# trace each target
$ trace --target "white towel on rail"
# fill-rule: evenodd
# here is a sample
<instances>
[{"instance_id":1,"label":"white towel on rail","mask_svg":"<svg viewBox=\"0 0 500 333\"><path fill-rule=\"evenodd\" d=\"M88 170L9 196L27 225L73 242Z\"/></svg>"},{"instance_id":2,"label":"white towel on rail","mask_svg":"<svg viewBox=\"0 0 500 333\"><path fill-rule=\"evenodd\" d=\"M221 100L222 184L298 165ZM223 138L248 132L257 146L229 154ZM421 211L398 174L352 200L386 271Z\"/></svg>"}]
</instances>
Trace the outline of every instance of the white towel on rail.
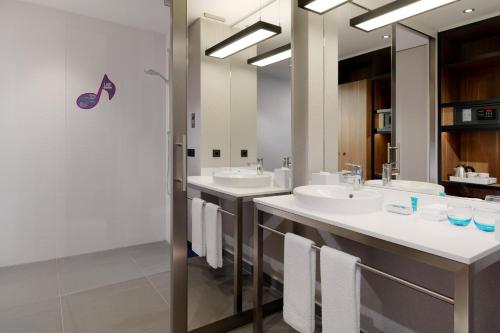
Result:
<instances>
[{"instance_id":1,"label":"white towel on rail","mask_svg":"<svg viewBox=\"0 0 500 333\"><path fill-rule=\"evenodd\" d=\"M205 201L201 199L197 198L193 198L191 205L191 232L192 250L201 257L203 257L206 255L205 230L204 217L203 219L204 211L204 207Z\"/></svg>"},{"instance_id":2,"label":"white towel on rail","mask_svg":"<svg viewBox=\"0 0 500 333\"><path fill-rule=\"evenodd\" d=\"M285 322L301 333L313 333L315 326L315 297L316 263L316 255L315 251L311 246L315 243L310 240L288 232L285 237L284 270L284 296L283 315Z\"/></svg>"},{"instance_id":3,"label":"white towel on rail","mask_svg":"<svg viewBox=\"0 0 500 333\"><path fill-rule=\"evenodd\" d=\"M221 214L219 211L219 206L211 203L206 203L204 211L204 216L206 239L206 256L207 262L211 267L215 269L223 267L222 248L222 219Z\"/></svg>"},{"instance_id":4,"label":"white towel on rail","mask_svg":"<svg viewBox=\"0 0 500 333\"><path fill-rule=\"evenodd\" d=\"M323 333L360 333L360 279L361 275L360 268L356 264L360 262L360 259L343 252L336 250L326 246L322 246L320 256L321 278L322 312L322 329Z\"/></svg>"}]
</instances>

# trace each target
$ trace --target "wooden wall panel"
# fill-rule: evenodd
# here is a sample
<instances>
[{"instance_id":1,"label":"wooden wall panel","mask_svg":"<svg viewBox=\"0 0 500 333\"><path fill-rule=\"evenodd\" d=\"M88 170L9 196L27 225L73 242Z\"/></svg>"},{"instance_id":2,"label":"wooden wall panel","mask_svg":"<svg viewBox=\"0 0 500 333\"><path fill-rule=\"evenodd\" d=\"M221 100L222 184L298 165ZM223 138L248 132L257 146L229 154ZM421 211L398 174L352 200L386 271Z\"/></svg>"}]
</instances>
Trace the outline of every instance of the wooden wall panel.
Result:
<instances>
[{"instance_id":1,"label":"wooden wall panel","mask_svg":"<svg viewBox=\"0 0 500 333\"><path fill-rule=\"evenodd\" d=\"M460 158L461 150L460 146L461 142L460 138L460 134L453 133L449 132L443 132L441 136L441 140L442 146L441 153L442 157L441 162L441 180L449 180L449 176L454 174L454 168L459 165L461 160Z\"/></svg>"},{"instance_id":2,"label":"wooden wall panel","mask_svg":"<svg viewBox=\"0 0 500 333\"><path fill-rule=\"evenodd\" d=\"M371 135L371 86L368 80L363 80L339 85L340 124L339 170L346 169L346 163L361 164L366 175L371 175L371 147L370 143Z\"/></svg>"},{"instance_id":3,"label":"wooden wall panel","mask_svg":"<svg viewBox=\"0 0 500 333\"><path fill-rule=\"evenodd\" d=\"M374 157L375 173L381 175L382 173L382 165L388 162L387 157L387 145L391 140L391 134L374 134L374 153L375 151Z\"/></svg>"}]
</instances>

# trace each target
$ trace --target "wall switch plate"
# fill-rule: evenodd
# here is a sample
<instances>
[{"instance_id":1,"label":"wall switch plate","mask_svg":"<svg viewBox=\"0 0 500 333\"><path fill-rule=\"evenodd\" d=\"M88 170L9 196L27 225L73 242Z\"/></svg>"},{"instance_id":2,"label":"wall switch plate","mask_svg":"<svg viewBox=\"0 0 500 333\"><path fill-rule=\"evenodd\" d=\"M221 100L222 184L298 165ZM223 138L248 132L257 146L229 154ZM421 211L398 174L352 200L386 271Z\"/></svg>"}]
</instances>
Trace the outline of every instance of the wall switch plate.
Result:
<instances>
[{"instance_id":1,"label":"wall switch plate","mask_svg":"<svg viewBox=\"0 0 500 333\"><path fill-rule=\"evenodd\" d=\"M212 157L216 158L220 158L221 157L221 153L220 149L213 149L213 152Z\"/></svg>"},{"instance_id":2,"label":"wall switch plate","mask_svg":"<svg viewBox=\"0 0 500 333\"><path fill-rule=\"evenodd\" d=\"M187 156L190 157L195 157L195 149L187 149Z\"/></svg>"},{"instance_id":3,"label":"wall switch plate","mask_svg":"<svg viewBox=\"0 0 500 333\"><path fill-rule=\"evenodd\" d=\"M246 150L241 150L241 157L243 158L247 158L248 156L248 150L244 149Z\"/></svg>"}]
</instances>

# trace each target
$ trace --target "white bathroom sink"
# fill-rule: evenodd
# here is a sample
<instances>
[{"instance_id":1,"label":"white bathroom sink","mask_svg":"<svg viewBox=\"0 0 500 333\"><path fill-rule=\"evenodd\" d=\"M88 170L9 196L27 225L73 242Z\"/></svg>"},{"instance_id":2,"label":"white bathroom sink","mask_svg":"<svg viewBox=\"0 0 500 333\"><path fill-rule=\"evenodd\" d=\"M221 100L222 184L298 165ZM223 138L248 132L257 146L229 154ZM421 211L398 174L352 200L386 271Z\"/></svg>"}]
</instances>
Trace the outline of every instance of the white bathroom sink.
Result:
<instances>
[{"instance_id":1,"label":"white bathroom sink","mask_svg":"<svg viewBox=\"0 0 500 333\"><path fill-rule=\"evenodd\" d=\"M369 180L365 182L365 185L370 186L382 188L388 188L406 191L426 194L437 195L445 191L444 187L442 185L424 182L403 180L393 180L387 185L383 185L382 180Z\"/></svg>"},{"instance_id":2,"label":"white bathroom sink","mask_svg":"<svg viewBox=\"0 0 500 333\"><path fill-rule=\"evenodd\" d=\"M353 214L361 214L381 211L383 204L383 194L379 191L372 189L362 188L358 190L353 190L352 188L340 185L311 185L294 188L293 193L300 205L305 208L315 210L326 213Z\"/></svg>"},{"instance_id":3,"label":"white bathroom sink","mask_svg":"<svg viewBox=\"0 0 500 333\"><path fill-rule=\"evenodd\" d=\"M232 170L230 171L221 171L213 173L213 179L216 184L228 187L243 188L251 188L266 187L271 185L272 174L267 173L259 174L255 171L245 170Z\"/></svg>"}]
</instances>

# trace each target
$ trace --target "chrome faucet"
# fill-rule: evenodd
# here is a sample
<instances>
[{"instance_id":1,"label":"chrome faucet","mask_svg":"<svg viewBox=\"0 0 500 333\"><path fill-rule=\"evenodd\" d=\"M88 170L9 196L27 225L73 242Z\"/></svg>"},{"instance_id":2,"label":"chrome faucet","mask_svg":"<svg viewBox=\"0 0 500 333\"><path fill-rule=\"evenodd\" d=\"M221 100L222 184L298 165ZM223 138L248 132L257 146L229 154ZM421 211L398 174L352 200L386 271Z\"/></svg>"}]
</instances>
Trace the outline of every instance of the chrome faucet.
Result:
<instances>
[{"instance_id":1,"label":"chrome faucet","mask_svg":"<svg viewBox=\"0 0 500 333\"><path fill-rule=\"evenodd\" d=\"M346 163L346 166L350 166L351 168L351 172L347 174L344 175L344 178L348 180L352 180L353 188L355 190L360 189L363 184L364 184L363 173L363 169L361 165L352 164L350 163Z\"/></svg>"},{"instance_id":2,"label":"chrome faucet","mask_svg":"<svg viewBox=\"0 0 500 333\"><path fill-rule=\"evenodd\" d=\"M291 158L289 157L283 157L282 162L282 167L285 168L289 168L290 170L291 166Z\"/></svg>"},{"instance_id":3,"label":"chrome faucet","mask_svg":"<svg viewBox=\"0 0 500 333\"><path fill-rule=\"evenodd\" d=\"M393 163L385 163L383 164L382 177L382 181L384 186L389 185L391 184L393 171Z\"/></svg>"},{"instance_id":4,"label":"chrome faucet","mask_svg":"<svg viewBox=\"0 0 500 333\"><path fill-rule=\"evenodd\" d=\"M257 158L257 174L262 175L264 173L263 164L263 158Z\"/></svg>"}]
</instances>

